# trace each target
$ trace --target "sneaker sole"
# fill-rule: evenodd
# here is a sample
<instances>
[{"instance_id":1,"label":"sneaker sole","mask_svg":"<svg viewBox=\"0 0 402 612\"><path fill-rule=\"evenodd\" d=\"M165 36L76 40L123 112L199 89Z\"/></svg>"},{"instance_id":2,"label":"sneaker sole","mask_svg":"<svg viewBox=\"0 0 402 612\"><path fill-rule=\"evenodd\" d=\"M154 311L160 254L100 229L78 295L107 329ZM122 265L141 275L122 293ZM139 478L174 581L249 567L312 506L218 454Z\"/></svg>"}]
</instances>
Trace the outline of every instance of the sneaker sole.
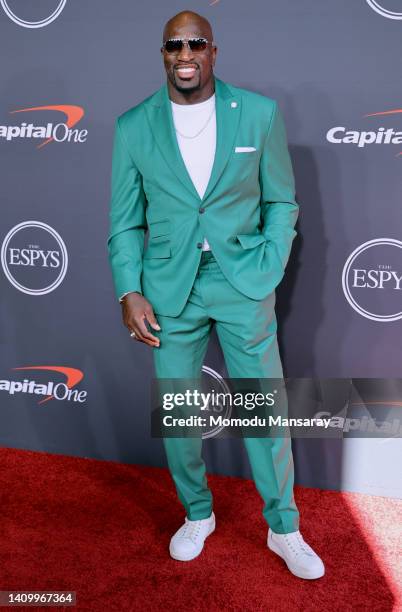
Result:
<instances>
[{"instance_id":1,"label":"sneaker sole","mask_svg":"<svg viewBox=\"0 0 402 612\"><path fill-rule=\"evenodd\" d=\"M183 556L177 555L171 552L170 547L169 548L169 552L171 557L176 560L181 561L190 561L194 559L200 555L204 547L205 542L206 538L214 532L216 526L215 521L209 530L205 538L202 546L200 550L194 554L190 556Z\"/></svg>"},{"instance_id":2,"label":"sneaker sole","mask_svg":"<svg viewBox=\"0 0 402 612\"><path fill-rule=\"evenodd\" d=\"M325 567L321 574L315 575L308 575L295 568L289 563L287 561L283 556L281 550L277 548L275 544L268 539L267 544L268 548L275 553L284 561L288 568L291 573L298 577L303 579L312 580L320 578L325 575Z\"/></svg>"}]
</instances>

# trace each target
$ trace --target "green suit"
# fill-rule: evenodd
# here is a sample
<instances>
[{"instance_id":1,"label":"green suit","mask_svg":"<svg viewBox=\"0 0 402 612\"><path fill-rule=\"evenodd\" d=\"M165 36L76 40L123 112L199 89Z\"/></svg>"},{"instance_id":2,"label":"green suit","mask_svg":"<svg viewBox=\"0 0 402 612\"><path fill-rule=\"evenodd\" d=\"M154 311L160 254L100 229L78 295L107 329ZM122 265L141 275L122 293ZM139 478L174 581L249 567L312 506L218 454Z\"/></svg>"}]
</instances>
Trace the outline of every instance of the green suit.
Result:
<instances>
[{"instance_id":1,"label":"green suit","mask_svg":"<svg viewBox=\"0 0 402 612\"><path fill-rule=\"evenodd\" d=\"M166 85L140 104L117 119L113 156L111 226L108 244L117 296L132 290L142 291L153 306L156 313L173 316L180 314L192 287L202 253L198 246L205 235L225 276L236 289L253 299L262 299L274 290L282 278L289 255L292 241L296 234L294 227L298 214L298 206L294 198L294 183L283 121L276 102L261 95L231 86L215 77L217 144L215 160L208 186L201 201L184 164L177 143ZM235 153L235 146L254 146L254 152ZM149 227L149 242L144 253L144 233Z\"/></svg>"},{"instance_id":2,"label":"green suit","mask_svg":"<svg viewBox=\"0 0 402 612\"><path fill-rule=\"evenodd\" d=\"M293 175L283 120L276 101L258 94L232 86L215 77L217 135L215 160L205 195L200 198L187 171L177 143L167 85L117 118L113 150L112 187L108 249L117 298L129 291L140 291L152 305L160 326L161 347L153 349L156 375L162 378L199 377L211 327L215 324L230 377L283 377L276 336L275 289L282 279L296 232L294 228L298 214ZM284 533L298 529L298 512L293 499L293 463L289 439L250 438L245 440L256 484L265 502L264 515L274 531ZM204 463L201 458L201 441L196 439L164 438L170 469L180 498L190 519L206 518L212 510L212 497L206 483ZM205 236L213 253L203 253L201 249ZM147 230L149 234L146 246L144 238Z\"/></svg>"}]
</instances>

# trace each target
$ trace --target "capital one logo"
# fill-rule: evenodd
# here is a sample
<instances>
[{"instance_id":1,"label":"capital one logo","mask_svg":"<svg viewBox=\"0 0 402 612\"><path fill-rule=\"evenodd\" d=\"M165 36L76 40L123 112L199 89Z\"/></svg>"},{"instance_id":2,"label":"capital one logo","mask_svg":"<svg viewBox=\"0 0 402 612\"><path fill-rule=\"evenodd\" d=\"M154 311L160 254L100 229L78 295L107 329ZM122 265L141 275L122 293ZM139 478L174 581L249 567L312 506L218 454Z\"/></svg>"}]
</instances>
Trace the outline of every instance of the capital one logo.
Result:
<instances>
[{"instance_id":1,"label":"capital one logo","mask_svg":"<svg viewBox=\"0 0 402 612\"><path fill-rule=\"evenodd\" d=\"M329 129L326 135L326 140L332 144L342 145L347 144L356 146L359 150L371 145L402 145L402 131L398 131L393 127L386 127L382 126L375 129L367 130L351 130L344 126L337 126ZM402 108L397 108L389 110L371 113L364 115L365 118L378 117L383 117L386 122L388 117L399 116L402 114ZM402 152L398 150L396 157L402 156Z\"/></svg>"},{"instance_id":2,"label":"capital one logo","mask_svg":"<svg viewBox=\"0 0 402 612\"><path fill-rule=\"evenodd\" d=\"M85 402L87 398L87 390L80 390L75 388L82 380L84 376L83 372L77 368L61 366L44 365L16 367L11 369L21 371L33 371L41 378L39 372L44 372L47 376L51 373L53 377L61 374L65 379L61 382L54 382L54 380L38 381L34 378L24 377L23 381L9 378L4 379L0 379L0 392L3 391L12 397L18 394L29 394L35 397L42 396L43 398L36 403L41 404L53 399L60 401L78 402L81 403Z\"/></svg>"},{"instance_id":3,"label":"capital one logo","mask_svg":"<svg viewBox=\"0 0 402 612\"><path fill-rule=\"evenodd\" d=\"M7 16L15 23L20 26L27 28L39 28L47 26L55 20L62 12L66 4L67 0L53 0L51 3L51 12L44 17L40 17L40 15L35 15L36 18L27 19L22 17L21 13L27 10L27 3L24 1L24 9L22 12L19 8L19 2L15 2L15 0L0 0L0 3ZM32 10L32 4L34 5L37 3L29 3L28 8ZM34 15L37 11L37 7L35 7ZM17 5L13 10L11 7Z\"/></svg>"},{"instance_id":4,"label":"capital one logo","mask_svg":"<svg viewBox=\"0 0 402 612\"><path fill-rule=\"evenodd\" d=\"M389 0L382 0L379 2L376 0L366 0L367 4L376 12L382 16L390 19L397 20L402 20L402 11L395 11L390 8L392 4Z\"/></svg>"},{"instance_id":5,"label":"capital one logo","mask_svg":"<svg viewBox=\"0 0 402 612\"><path fill-rule=\"evenodd\" d=\"M351 307L362 316L373 321L388 322L402 319L402 241L389 238L378 238L364 243L355 249L348 258L344 266L342 276L342 285L345 296Z\"/></svg>"},{"instance_id":6,"label":"capital one logo","mask_svg":"<svg viewBox=\"0 0 402 612\"><path fill-rule=\"evenodd\" d=\"M45 295L55 290L62 282L67 271L68 263L68 256L65 244L58 232L45 223L37 221L25 221L13 227L7 234L3 241L0 256L3 270L10 283L21 292L32 295Z\"/></svg>"},{"instance_id":7,"label":"capital one logo","mask_svg":"<svg viewBox=\"0 0 402 612\"><path fill-rule=\"evenodd\" d=\"M74 127L83 117L85 113L82 107L75 105L47 105L43 106L24 108L10 111L10 114L22 113L25 119L28 112L28 120L23 121L18 125L0 125L0 137L10 142L16 139L24 140L31 139L44 139L36 148L41 148L51 142L55 142L62 143L66 142L77 143L83 143L87 141L88 130ZM58 117L62 114L64 121L55 123L47 121L45 125L42 118L42 126L29 121L31 112L38 113L41 119L44 111L47 114L52 113L52 118L56 112Z\"/></svg>"}]
</instances>

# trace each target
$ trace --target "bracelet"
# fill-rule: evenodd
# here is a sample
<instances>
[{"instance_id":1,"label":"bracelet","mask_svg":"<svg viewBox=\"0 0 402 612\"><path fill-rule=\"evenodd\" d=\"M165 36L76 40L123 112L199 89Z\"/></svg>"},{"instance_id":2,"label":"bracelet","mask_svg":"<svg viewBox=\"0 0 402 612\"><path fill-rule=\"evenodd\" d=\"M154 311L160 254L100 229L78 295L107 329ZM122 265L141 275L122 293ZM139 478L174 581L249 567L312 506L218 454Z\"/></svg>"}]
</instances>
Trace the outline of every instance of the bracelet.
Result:
<instances>
[{"instance_id":1,"label":"bracelet","mask_svg":"<svg viewBox=\"0 0 402 612\"><path fill-rule=\"evenodd\" d=\"M126 295L128 295L130 293L135 293L133 292L140 294L138 295L143 295L140 292L136 291L129 291L125 293L119 298L119 303L122 303Z\"/></svg>"}]
</instances>

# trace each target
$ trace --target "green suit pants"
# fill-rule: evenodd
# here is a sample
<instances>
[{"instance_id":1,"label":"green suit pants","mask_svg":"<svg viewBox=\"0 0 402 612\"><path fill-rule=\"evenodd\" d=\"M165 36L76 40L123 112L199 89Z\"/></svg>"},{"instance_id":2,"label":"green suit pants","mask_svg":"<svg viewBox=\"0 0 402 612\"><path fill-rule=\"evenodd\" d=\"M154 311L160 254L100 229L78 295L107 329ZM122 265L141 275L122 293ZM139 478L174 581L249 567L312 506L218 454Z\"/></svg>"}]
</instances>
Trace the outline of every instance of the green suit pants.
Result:
<instances>
[{"instance_id":1,"label":"green suit pants","mask_svg":"<svg viewBox=\"0 0 402 612\"><path fill-rule=\"evenodd\" d=\"M153 349L156 378L200 378L211 329L214 324L230 378L282 378L283 374L276 335L277 327L275 312L275 291L262 300L253 300L242 294L227 281L211 252L202 252L200 263L190 296L181 313L176 317L156 315L162 330L153 333L160 338L160 347ZM299 513L293 496L294 470L290 437L262 438L246 438L244 440L250 463L255 484L264 502L263 516L273 531L277 533L288 533L299 529ZM163 438L170 471L179 497L190 521L209 517L212 511L212 495L207 483L204 462L201 455L202 438Z\"/></svg>"}]
</instances>

